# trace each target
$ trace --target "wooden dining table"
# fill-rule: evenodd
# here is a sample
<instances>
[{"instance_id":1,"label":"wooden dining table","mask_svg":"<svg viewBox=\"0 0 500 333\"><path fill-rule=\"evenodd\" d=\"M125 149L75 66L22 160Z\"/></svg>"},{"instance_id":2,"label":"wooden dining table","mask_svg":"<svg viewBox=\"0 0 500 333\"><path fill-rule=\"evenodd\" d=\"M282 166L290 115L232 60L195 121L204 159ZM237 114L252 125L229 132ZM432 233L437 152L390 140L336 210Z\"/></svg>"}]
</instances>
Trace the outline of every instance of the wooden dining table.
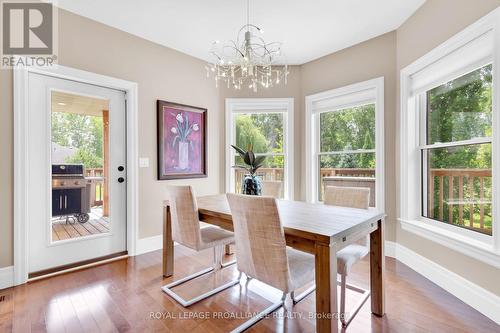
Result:
<instances>
[{"instance_id":1,"label":"wooden dining table","mask_svg":"<svg viewBox=\"0 0 500 333\"><path fill-rule=\"evenodd\" d=\"M384 287L384 214L375 208L359 209L308 203L298 201L278 200L278 206L281 220L283 224L287 246L315 255L316 311L314 315L316 322L316 332L320 333L329 332L339 332L339 319L337 299L337 252L343 248L369 235L370 243L370 270L371 312L377 316L383 316L385 312ZM204 196L197 198L199 220L229 230L233 230L231 213L225 194ZM165 200L163 213L164 219L163 244L163 276L168 277L173 276L174 266L174 243L172 238L171 221L169 202Z\"/></svg>"}]
</instances>

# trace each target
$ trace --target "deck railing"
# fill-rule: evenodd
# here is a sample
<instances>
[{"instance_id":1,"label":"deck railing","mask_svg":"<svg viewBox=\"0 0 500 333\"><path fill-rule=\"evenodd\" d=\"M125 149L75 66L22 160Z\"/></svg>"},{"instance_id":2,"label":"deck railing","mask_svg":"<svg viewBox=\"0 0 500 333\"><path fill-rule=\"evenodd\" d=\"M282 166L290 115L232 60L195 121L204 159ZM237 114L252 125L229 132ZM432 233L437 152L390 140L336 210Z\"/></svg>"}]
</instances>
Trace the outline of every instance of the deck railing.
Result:
<instances>
[{"instance_id":1,"label":"deck railing","mask_svg":"<svg viewBox=\"0 0 500 333\"><path fill-rule=\"evenodd\" d=\"M85 168L85 177L91 180L91 186L90 201L92 207L99 206L103 206L104 190L104 173L103 168Z\"/></svg>"},{"instance_id":2,"label":"deck railing","mask_svg":"<svg viewBox=\"0 0 500 333\"><path fill-rule=\"evenodd\" d=\"M491 181L492 173L491 169L431 169L428 185L428 204L427 210L430 217L449 223L455 224L487 234L491 235L492 231L491 226Z\"/></svg>"},{"instance_id":3,"label":"deck railing","mask_svg":"<svg viewBox=\"0 0 500 333\"><path fill-rule=\"evenodd\" d=\"M428 207L427 211L428 217L448 223L454 224L490 235L492 234L491 223L491 180L492 174L491 169L431 169L428 187L428 193L434 193L428 196ZM338 176L365 177L375 177L375 170L364 168L321 168L320 173L321 180L325 177ZM258 174L263 180L284 181L284 172L282 168L260 168ZM238 193L241 188L241 182L246 172L242 170L235 170L235 189Z\"/></svg>"},{"instance_id":4,"label":"deck railing","mask_svg":"<svg viewBox=\"0 0 500 333\"><path fill-rule=\"evenodd\" d=\"M257 175L264 181L279 181L284 182L284 168L261 168L257 170ZM244 170L240 169L235 169L235 192L238 193L241 191L241 187L242 181L244 177L248 172Z\"/></svg>"}]
</instances>

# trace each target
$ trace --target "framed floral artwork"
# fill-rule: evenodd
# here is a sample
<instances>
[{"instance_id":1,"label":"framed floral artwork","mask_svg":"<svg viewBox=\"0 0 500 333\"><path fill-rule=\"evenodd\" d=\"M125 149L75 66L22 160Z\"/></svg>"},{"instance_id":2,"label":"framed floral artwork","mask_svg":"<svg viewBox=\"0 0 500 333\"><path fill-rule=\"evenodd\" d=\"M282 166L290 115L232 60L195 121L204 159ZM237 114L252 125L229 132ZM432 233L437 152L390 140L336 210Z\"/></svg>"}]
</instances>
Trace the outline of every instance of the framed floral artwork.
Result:
<instances>
[{"instance_id":1,"label":"framed floral artwork","mask_svg":"<svg viewBox=\"0 0 500 333\"><path fill-rule=\"evenodd\" d=\"M207 177L206 144L207 109L158 100L157 103L157 116L158 130L157 134L158 146L158 179L161 180Z\"/></svg>"}]
</instances>

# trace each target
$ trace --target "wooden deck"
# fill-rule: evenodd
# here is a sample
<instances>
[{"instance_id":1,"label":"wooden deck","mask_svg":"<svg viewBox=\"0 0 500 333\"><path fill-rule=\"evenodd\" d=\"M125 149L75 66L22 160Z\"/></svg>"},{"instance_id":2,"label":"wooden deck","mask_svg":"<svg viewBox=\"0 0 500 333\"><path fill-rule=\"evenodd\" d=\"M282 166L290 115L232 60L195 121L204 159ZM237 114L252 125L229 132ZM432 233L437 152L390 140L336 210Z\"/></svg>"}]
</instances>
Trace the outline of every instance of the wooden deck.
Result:
<instances>
[{"instance_id":1,"label":"wooden deck","mask_svg":"<svg viewBox=\"0 0 500 333\"><path fill-rule=\"evenodd\" d=\"M109 222L106 217L102 217L99 210L94 210L89 214L90 218L88 222L84 223L77 222L72 219L68 223L63 219L54 219L52 222L52 240L54 241L63 240L98 234L106 233L110 231Z\"/></svg>"}]
</instances>

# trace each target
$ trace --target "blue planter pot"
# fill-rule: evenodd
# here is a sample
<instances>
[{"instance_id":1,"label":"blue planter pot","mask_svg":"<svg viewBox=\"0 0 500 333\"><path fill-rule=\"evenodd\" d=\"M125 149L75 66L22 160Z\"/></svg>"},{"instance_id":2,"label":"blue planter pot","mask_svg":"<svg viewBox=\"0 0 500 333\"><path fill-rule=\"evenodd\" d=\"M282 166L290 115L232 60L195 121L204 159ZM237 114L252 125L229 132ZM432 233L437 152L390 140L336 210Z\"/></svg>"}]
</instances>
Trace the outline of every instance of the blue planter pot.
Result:
<instances>
[{"instance_id":1,"label":"blue planter pot","mask_svg":"<svg viewBox=\"0 0 500 333\"><path fill-rule=\"evenodd\" d=\"M246 175L242 182L242 194L251 195L258 195L258 196L262 195L262 183L260 177L256 176Z\"/></svg>"}]
</instances>

